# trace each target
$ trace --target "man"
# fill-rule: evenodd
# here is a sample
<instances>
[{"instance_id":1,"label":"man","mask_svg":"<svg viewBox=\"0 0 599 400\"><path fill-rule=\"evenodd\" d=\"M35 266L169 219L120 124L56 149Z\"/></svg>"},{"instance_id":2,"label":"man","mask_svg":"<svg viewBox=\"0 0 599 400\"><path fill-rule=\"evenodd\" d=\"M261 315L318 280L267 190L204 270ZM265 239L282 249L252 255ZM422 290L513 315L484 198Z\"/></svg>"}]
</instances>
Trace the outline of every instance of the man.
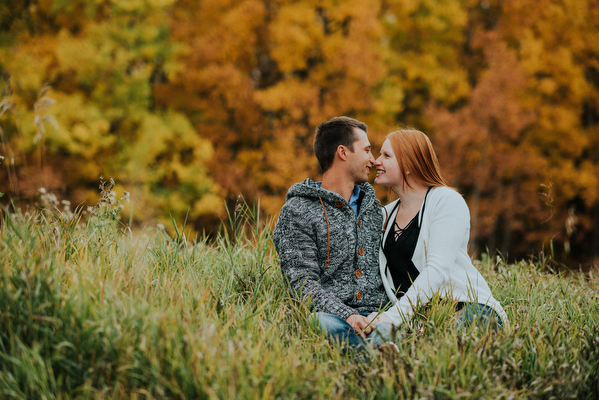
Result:
<instances>
[{"instance_id":1,"label":"man","mask_svg":"<svg viewBox=\"0 0 599 400\"><path fill-rule=\"evenodd\" d=\"M329 340L338 341L354 346L365 343L363 337L377 345L382 341L373 331L366 318L369 313L380 309L387 300L378 267L378 259L382 222L382 211L373 188L366 182L375 162L367 135L367 128L364 123L347 117L336 117L319 125L315 131L314 150L323 173L322 182L315 182L309 179L294 185L288 191L285 204L281 210L273 235L274 243L280 258L282 272L294 294L310 305L316 319Z\"/></svg>"}]
</instances>

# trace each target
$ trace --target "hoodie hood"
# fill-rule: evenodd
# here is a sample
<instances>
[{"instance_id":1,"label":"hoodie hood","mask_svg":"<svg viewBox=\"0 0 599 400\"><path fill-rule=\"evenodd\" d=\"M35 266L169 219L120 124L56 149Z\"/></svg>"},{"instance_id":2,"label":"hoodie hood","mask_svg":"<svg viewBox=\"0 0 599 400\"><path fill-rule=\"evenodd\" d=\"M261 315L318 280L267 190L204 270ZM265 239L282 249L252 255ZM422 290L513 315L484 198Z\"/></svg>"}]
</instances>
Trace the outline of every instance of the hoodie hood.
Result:
<instances>
[{"instance_id":1,"label":"hoodie hood","mask_svg":"<svg viewBox=\"0 0 599 400\"><path fill-rule=\"evenodd\" d=\"M321 188L318 183L308 178L305 181L294 184L289 190L286 196L286 202L295 197L311 199L322 199L323 202L330 203L334 203L341 200L349 205L349 203L339 195L333 192ZM362 183L357 184L364 192L361 208L367 208L376 202L378 203L374 189L369 183Z\"/></svg>"}]
</instances>

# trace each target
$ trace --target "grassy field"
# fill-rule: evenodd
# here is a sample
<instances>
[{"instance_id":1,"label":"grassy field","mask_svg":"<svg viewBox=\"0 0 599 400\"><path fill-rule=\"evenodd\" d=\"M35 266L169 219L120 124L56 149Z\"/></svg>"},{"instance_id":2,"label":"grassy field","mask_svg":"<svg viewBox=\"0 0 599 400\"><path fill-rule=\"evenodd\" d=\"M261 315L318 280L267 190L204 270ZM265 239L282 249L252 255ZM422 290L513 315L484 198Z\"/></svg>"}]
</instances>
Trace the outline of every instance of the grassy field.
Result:
<instances>
[{"instance_id":1,"label":"grassy field","mask_svg":"<svg viewBox=\"0 0 599 400\"><path fill-rule=\"evenodd\" d=\"M558 274L551 271L547 262L506 264L498 257L485 257L477 264L511 319L511 328L501 333L480 332L474 328L458 333L452 328L448 315L450 305L440 302L421 309L414 319L412 328L398 331L399 354L375 350L368 359L355 358L328 344L306 321L307 310L287 295L269 233L247 207L237 208L216 240L186 240L182 233L170 236L155 228L134 234L115 220L116 214L106 205L85 217L56 211L25 214L3 212L0 240L0 398L6 399L100 398L281 399L326 398L342 399L485 398L525 399L530 398L599 398L599 276L598 272Z\"/></svg>"}]
</instances>

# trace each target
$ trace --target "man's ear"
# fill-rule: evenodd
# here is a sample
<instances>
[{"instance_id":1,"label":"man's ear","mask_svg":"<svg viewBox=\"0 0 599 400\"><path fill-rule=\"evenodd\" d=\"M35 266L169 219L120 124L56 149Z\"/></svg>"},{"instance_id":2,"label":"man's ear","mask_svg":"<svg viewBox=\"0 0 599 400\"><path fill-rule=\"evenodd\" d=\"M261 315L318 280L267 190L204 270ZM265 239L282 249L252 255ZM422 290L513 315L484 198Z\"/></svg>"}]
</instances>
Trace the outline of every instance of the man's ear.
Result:
<instances>
[{"instance_id":1,"label":"man's ear","mask_svg":"<svg viewBox=\"0 0 599 400\"><path fill-rule=\"evenodd\" d=\"M339 145L337 149L336 154L341 160L347 160L347 155L348 149L346 146L340 145Z\"/></svg>"}]
</instances>

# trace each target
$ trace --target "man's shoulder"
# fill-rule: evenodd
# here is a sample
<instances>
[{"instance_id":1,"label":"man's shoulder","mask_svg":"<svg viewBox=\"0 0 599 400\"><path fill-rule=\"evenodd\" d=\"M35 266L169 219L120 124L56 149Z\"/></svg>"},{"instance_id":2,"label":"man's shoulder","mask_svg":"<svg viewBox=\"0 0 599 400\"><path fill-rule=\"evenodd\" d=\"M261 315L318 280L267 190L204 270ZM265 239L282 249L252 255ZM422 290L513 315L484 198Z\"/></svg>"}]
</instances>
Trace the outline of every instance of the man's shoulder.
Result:
<instances>
[{"instance_id":1,"label":"man's shoulder","mask_svg":"<svg viewBox=\"0 0 599 400\"><path fill-rule=\"evenodd\" d=\"M318 183L308 178L306 180L298 182L291 186L287 192L286 197L286 203L295 198L306 198L311 199L318 198L318 196L322 191Z\"/></svg>"},{"instance_id":2,"label":"man's shoulder","mask_svg":"<svg viewBox=\"0 0 599 400\"><path fill-rule=\"evenodd\" d=\"M359 186L364 192L366 197L367 196L372 196L376 198L376 194L374 189L372 185L371 184L367 182L357 184L358 188Z\"/></svg>"},{"instance_id":3,"label":"man's shoulder","mask_svg":"<svg viewBox=\"0 0 599 400\"><path fill-rule=\"evenodd\" d=\"M311 198L307 197L303 197L295 196L296 197L291 197L287 199L281 210L281 213L301 213L301 210L311 209L317 205L318 199Z\"/></svg>"},{"instance_id":4,"label":"man's shoulder","mask_svg":"<svg viewBox=\"0 0 599 400\"><path fill-rule=\"evenodd\" d=\"M363 195L362 203L370 207L374 207L378 209L381 204L376 195L376 193L372 185L366 182L356 185L359 186L364 194Z\"/></svg>"},{"instance_id":5,"label":"man's shoulder","mask_svg":"<svg viewBox=\"0 0 599 400\"><path fill-rule=\"evenodd\" d=\"M277 225L281 223L290 224L305 224L310 221L316 210L321 207L317 197L301 196L293 195L295 196L288 196L285 203L280 210Z\"/></svg>"}]
</instances>

